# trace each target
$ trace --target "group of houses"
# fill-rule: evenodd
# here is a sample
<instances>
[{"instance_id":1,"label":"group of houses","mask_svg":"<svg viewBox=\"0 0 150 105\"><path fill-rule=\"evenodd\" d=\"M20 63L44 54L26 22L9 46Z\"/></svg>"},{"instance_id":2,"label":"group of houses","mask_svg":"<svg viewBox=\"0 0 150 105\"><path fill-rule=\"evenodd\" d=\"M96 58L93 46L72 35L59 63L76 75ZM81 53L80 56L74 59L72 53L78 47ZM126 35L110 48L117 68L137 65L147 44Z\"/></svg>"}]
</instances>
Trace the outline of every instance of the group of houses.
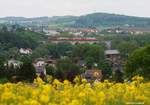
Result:
<instances>
[{"instance_id":1,"label":"group of houses","mask_svg":"<svg viewBox=\"0 0 150 105\"><path fill-rule=\"evenodd\" d=\"M23 63L24 62L18 61L20 60L16 60L12 58L11 59L4 63L4 66L8 68L14 67L12 68L16 69L14 68L20 68ZM32 54L32 49L30 48L20 48L19 51L20 54L23 55L28 55Z\"/></svg>"},{"instance_id":2,"label":"group of houses","mask_svg":"<svg viewBox=\"0 0 150 105\"><path fill-rule=\"evenodd\" d=\"M81 36L85 34L96 33L100 32L101 30L100 29L92 28L72 28L68 27L64 28L52 28L54 27L50 28L49 26L45 25L42 25L38 26L35 27L35 26L30 27L26 27L27 29L28 30L39 33L45 33L45 35L50 36L57 36L61 34L62 33L68 33L73 36Z\"/></svg>"},{"instance_id":3,"label":"group of houses","mask_svg":"<svg viewBox=\"0 0 150 105\"><path fill-rule=\"evenodd\" d=\"M59 30L61 30L61 32L68 32L79 33L77 32L82 33L96 33L102 31L100 29L92 28L64 28Z\"/></svg>"},{"instance_id":4,"label":"group of houses","mask_svg":"<svg viewBox=\"0 0 150 105\"><path fill-rule=\"evenodd\" d=\"M33 63L32 63L35 68L37 76L38 75L42 75L40 74L46 75L46 67L45 69L46 65L47 65L51 66L55 68L56 62L56 60L50 59L38 58L34 60ZM23 62L22 62L18 60L12 59L11 59L4 63L4 66L8 68L12 68L13 67L15 69L22 67L20 66L23 65Z\"/></svg>"},{"instance_id":5,"label":"group of houses","mask_svg":"<svg viewBox=\"0 0 150 105\"><path fill-rule=\"evenodd\" d=\"M105 59L111 62L111 65L110 65L112 69L112 72L113 74L118 70L122 72L123 72L122 69L122 64L121 60L122 61L120 56L120 52L117 50L107 50L103 53L105 53ZM57 59L56 61L56 59L52 59L51 57L47 58L38 58L33 61L33 66L34 66L36 71L36 75L46 75L46 66L48 65L53 67L56 68ZM88 70L86 70L83 74L82 72L81 77L87 79L88 82L93 81L101 81L103 76L102 71L102 70L97 69L93 68ZM10 67L18 68L19 67L23 64L22 62L12 59L10 60L6 63L5 62L5 66ZM25 54L29 54L33 51L30 49L20 49L20 53ZM83 67L86 65L84 61L78 61L77 64ZM94 40L93 38L92 40Z\"/></svg>"},{"instance_id":6,"label":"group of houses","mask_svg":"<svg viewBox=\"0 0 150 105\"><path fill-rule=\"evenodd\" d=\"M112 70L112 75L115 75L116 71L123 72L122 66L122 62L120 54L121 53L117 50L106 50L105 53L105 59L109 61L110 62L110 66ZM81 74L81 77L86 79L88 82L95 81L101 81L103 76L102 70L96 69L94 68L90 70L86 70L85 73Z\"/></svg>"},{"instance_id":7,"label":"group of houses","mask_svg":"<svg viewBox=\"0 0 150 105\"><path fill-rule=\"evenodd\" d=\"M123 28L119 27L115 28L117 27L113 28L108 28L103 30L102 32L109 33L122 34L137 34L150 33L150 28L149 27L147 28L143 27L145 28L141 27L125 27Z\"/></svg>"}]
</instances>

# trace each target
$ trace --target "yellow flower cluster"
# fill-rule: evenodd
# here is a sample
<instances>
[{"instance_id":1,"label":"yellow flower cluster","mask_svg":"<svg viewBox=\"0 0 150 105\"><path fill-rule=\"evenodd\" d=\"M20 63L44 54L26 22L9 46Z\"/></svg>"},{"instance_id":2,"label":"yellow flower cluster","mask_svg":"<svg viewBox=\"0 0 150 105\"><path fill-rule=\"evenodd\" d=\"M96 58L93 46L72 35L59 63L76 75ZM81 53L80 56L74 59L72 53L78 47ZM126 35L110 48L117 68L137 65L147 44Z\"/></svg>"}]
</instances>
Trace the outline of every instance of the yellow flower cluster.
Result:
<instances>
[{"instance_id":1,"label":"yellow flower cluster","mask_svg":"<svg viewBox=\"0 0 150 105\"><path fill-rule=\"evenodd\" d=\"M72 83L66 80L63 83L57 80L54 80L53 83L49 84L44 83L40 78L37 78L34 82L34 84L28 84L22 83L14 84L8 83L4 84L0 84L0 105L123 105L132 104L136 105L137 104L150 105L150 81L149 83L145 83L137 82L136 84L134 83L137 79L133 79L134 81L130 83L111 83L108 81L104 81L103 83L99 82L96 82L92 84L87 83L86 80L82 80L81 83L72 84ZM143 79L138 77L138 80L142 80ZM78 81L77 79L76 77L76 81Z\"/></svg>"}]
</instances>

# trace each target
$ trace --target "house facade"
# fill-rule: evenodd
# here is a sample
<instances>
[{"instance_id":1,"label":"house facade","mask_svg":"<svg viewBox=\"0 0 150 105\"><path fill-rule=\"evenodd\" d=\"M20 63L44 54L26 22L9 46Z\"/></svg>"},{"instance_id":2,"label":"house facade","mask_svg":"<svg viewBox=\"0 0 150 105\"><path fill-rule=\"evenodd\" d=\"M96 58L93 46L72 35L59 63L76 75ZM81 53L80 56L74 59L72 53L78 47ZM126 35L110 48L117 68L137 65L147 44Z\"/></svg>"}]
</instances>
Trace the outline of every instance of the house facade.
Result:
<instances>
[{"instance_id":1,"label":"house facade","mask_svg":"<svg viewBox=\"0 0 150 105\"><path fill-rule=\"evenodd\" d=\"M40 74L45 75L46 75L46 68L47 64L49 66L51 66L55 68L56 62L56 60L51 59L37 58L33 63L34 66L36 70L36 74L38 75L42 75Z\"/></svg>"},{"instance_id":2,"label":"house facade","mask_svg":"<svg viewBox=\"0 0 150 105\"><path fill-rule=\"evenodd\" d=\"M112 69L112 73L115 74L116 71L120 71L123 72L122 69L122 60L120 54L121 53L117 50L106 50L105 52L105 56L106 60L107 60L111 62L111 65L110 65Z\"/></svg>"},{"instance_id":3,"label":"house facade","mask_svg":"<svg viewBox=\"0 0 150 105\"><path fill-rule=\"evenodd\" d=\"M39 58L37 59L33 62L33 64L36 70L36 74L39 76L42 75L46 75L46 71L45 64L46 66L45 61L43 58Z\"/></svg>"},{"instance_id":4,"label":"house facade","mask_svg":"<svg viewBox=\"0 0 150 105\"><path fill-rule=\"evenodd\" d=\"M86 70L85 73L81 74L81 78L85 78L88 82L97 81L101 81L103 76L102 74L102 70L94 69L90 69L92 70Z\"/></svg>"},{"instance_id":5,"label":"house facade","mask_svg":"<svg viewBox=\"0 0 150 105\"><path fill-rule=\"evenodd\" d=\"M28 48L27 49L23 48L19 48L21 49L19 50L21 54L32 54L32 49Z\"/></svg>"},{"instance_id":6,"label":"house facade","mask_svg":"<svg viewBox=\"0 0 150 105\"><path fill-rule=\"evenodd\" d=\"M17 61L19 60L11 59L7 61L4 65L5 67L9 68L13 67L15 69L16 68L20 68L23 63L24 62Z\"/></svg>"}]
</instances>

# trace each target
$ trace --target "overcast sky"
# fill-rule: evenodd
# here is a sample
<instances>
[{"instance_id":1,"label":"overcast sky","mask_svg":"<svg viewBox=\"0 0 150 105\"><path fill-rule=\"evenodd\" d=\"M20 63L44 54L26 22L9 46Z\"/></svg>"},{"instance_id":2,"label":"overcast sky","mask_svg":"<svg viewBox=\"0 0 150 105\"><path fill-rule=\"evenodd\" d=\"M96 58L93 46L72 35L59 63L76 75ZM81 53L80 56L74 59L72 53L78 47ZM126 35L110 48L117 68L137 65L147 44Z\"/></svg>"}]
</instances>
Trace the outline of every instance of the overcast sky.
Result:
<instances>
[{"instance_id":1,"label":"overcast sky","mask_svg":"<svg viewBox=\"0 0 150 105\"><path fill-rule=\"evenodd\" d=\"M112 13L128 15L146 17L150 17L150 0L0 0L0 17L11 16L18 16L31 17L50 16L54 16L73 15L77 15L75 16L86 14L97 12L101 12Z\"/></svg>"}]
</instances>

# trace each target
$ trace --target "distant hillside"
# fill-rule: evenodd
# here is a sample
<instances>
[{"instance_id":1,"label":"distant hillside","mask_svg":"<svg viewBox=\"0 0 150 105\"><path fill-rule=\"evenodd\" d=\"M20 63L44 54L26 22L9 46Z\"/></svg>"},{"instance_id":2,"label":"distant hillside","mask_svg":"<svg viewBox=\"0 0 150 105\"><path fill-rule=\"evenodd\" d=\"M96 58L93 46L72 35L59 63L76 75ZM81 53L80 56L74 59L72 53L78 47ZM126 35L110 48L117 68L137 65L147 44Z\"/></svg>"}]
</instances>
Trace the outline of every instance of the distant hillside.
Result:
<instances>
[{"instance_id":1,"label":"distant hillside","mask_svg":"<svg viewBox=\"0 0 150 105\"><path fill-rule=\"evenodd\" d=\"M40 25L45 24L45 25L52 24L62 24L66 23L67 24L74 23L77 19L79 17L71 16L55 16L53 17L39 17L31 18L17 17L10 17L0 18L0 23L8 23L15 24L13 23L24 24L39 24L37 25L42 24Z\"/></svg>"},{"instance_id":2,"label":"distant hillside","mask_svg":"<svg viewBox=\"0 0 150 105\"><path fill-rule=\"evenodd\" d=\"M22 24L22 23L24 24L28 23L29 24L43 24L47 25L56 24L65 24L65 26L80 27L107 27L118 26L122 26L143 27L150 27L150 18L135 17L131 16L119 15L115 14L99 13L92 13L94 14L90 14L82 16L63 16L45 17L32 18L16 17L12 17L0 18L0 23L5 22L17 23Z\"/></svg>"},{"instance_id":3,"label":"distant hillside","mask_svg":"<svg viewBox=\"0 0 150 105\"><path fill-rule=\"evenodd\" d=\"M99 13L95 13L93 14L86 15L84 16L80 16L76 21L74 25L74 26L79 27L97 27L99 26L104 27L119 26L129 26L142 27L146 27L150 26L150 18L145 18L137 17L129 16L119 15L113 14Z\"/></svg>"}]
</instances>

